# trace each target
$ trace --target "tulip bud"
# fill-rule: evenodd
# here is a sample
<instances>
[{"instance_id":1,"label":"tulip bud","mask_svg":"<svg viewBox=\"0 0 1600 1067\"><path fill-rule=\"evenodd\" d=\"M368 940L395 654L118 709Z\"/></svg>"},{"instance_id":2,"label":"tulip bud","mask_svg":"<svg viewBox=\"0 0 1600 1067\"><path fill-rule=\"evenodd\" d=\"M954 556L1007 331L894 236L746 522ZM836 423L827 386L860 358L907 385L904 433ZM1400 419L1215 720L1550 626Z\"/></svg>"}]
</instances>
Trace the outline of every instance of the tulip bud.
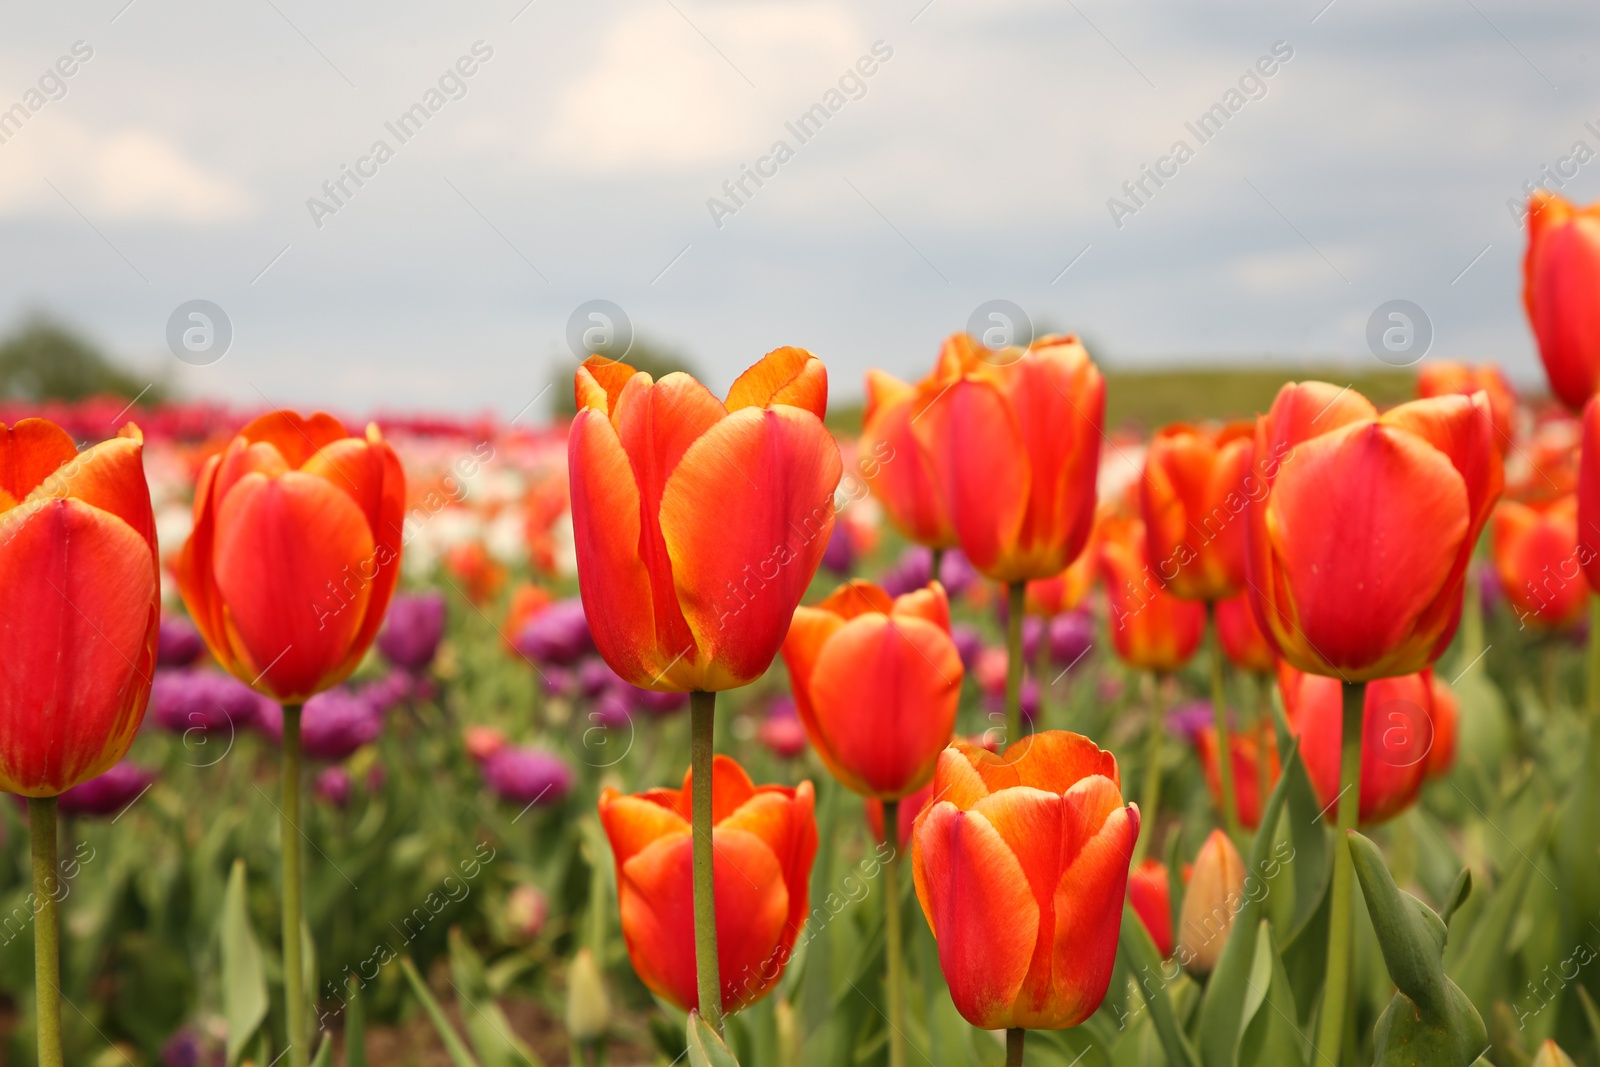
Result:
<instances>
[{"instance_id":1,"label":"tulip bud","mask_svg":"<svg viewBox=\"0 0 1600 1067\"><path fill-rule=\"evenodd\" d=\"M536 938L542 930L548 917L549 905L547 896L535 885L525 883L517 885L512 891L506 905L504 915L513 935L519 939L531 941Z\"/></svg>"},{"instance_id":2,"label":"tulip bud","mask_svg":"<svg viewBox=\"0 0 1600 1067\"><path fill-rule=\"evenodd\" d=\"M1243 899L1245 876L1243 860L1234 844L1221 830L1214 830L1197 854L1182 905L1178 943L1178 958L1189 971L1197 975L1209 974L1220 957Z\"/></svg>"},{"instance_id":3,"label":"tulip bud","mask_svg":"<svg viewBox=\"0 0 1600 1067\"><path fill-rule=\"evenodd\" d=\"M1530 1067L1576 1067L1575 1062L1551 1039L1546 1039L1539 1049L1538 1053L1531 1062Z\"/></svg>"},{"instance_id":4,"label":"tulip bud","mask_svg":"<svg viewBox=\"0 0 1600 1067\"><path fill-rule=\"evenodd\" d=\"M581 1045L603 1039L609 1026L610 1006L601 971L590 950L586 947L579 949L568 971L568 998L566 1008L566 1025L569 1035Z\"/></svg>"}]
</instances>

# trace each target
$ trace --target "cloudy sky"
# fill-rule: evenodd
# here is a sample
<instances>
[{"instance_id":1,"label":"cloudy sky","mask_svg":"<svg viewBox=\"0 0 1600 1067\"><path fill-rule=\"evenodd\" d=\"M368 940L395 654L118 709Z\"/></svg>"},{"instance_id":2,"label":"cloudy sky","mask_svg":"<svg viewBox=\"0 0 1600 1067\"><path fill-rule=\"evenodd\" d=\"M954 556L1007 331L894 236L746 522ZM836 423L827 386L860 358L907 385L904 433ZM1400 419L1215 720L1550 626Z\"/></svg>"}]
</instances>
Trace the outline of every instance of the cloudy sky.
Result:
<instances>
[{"instance_id":1,"label":"cloudy sky","mask_svg":"<svg viewBox=\"0 0 1600 1067\"><path fill-rule=\"evenodd\" d=\"M1226 4L1147 0L466 0L325 5L302 0L68 0L11 8L0 44L0 214L0 329L34 308L69 318L118 355L169 371L182 390L240 401L513 413L552 386L575 308L599 298L623 308L639 336L686 351L718 388L770 347L798 343L828 361L837 395L857 395L868 365L916 375L985 300L1011 300L1040 325L1079 331L1108 365L1372 359L1365 334L1375 308L1397 298L1420 305L1433 326L1431 356L1499 360L1524 381L1540 376L1518 300L1522 231L1508 204L1549 165L1577 199L1600 197L1599 6L1560 0L1243 0ZM234 334L223 359L190 367L168 352L168 319L195 298L222 307ZM1190 127L1217 104L1228 119L1203 142ZM828 117L803 140L790 127L817 104Z\"/></svg>"}]
</instances>

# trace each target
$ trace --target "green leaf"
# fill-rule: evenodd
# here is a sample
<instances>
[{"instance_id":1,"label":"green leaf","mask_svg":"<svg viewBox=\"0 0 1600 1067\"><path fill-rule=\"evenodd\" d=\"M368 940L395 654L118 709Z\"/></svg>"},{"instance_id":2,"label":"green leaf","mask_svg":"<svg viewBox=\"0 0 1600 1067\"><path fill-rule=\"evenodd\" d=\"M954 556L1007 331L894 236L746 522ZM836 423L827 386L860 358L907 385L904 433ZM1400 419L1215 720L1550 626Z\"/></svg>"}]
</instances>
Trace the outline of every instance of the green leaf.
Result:
<instances>
[{"instance_id":1,"label":"green leaf","mask_svg":"<svg viewBox=\"0 0 1600 1067\"><path fill-rule=\"evenodd\" d=\"M1296 740L1289 741L1284 758L1285 769L1263 809L1263 816L1249 850L1242 900L1201 1003L1197 1043L1203 1067L1237 1067L1239 1043L1247 1016L1246 1001L1250 991L1248 980L1257 954L1256 940L1270 880L1282 865L1299 861L1295 851L1285 855L1274 844L1277 826L1293 781L1292 770L1300 765Z\"/></svg>"},{"instance_id":2,"label":"green leaf","mask_svg":"<svg viewBox=\"0 0 1600 1067\"><path fill-rule=\"evenodd\" d=\"M330 1035L323 1038L312 1060L310 1067L333 1067L333 1039Z\"/></svg>"},{"instance_id":3,"label":"green leaf","mask_svg":"<svg viewBox=\"0 0 1600 1067\"><path fill-rule=\"evenodd\" d=\"M1329 831L1330 823L1311 783L1303 761L1289 759L1295 743L1279 703L1275 699L1272 704L1277 745L1283 769L1280 782L1287 781L1286 801L1289 817L1290 840L1294 850L1294 911L1285 945L1294 940L1314 922L1330 881L1333 857Z\"/></svg>"},{"instance_id":4,"label":"green leaf","mask_svg":"<svg viewBox=\"0 0 1600 1067\"><path fill-rule=\"evenodd\" d=\"M1119 944L1119 950L1150 1011L1151 1020L1166 1052L1169 1067L1198 1067L1198 1056L1179 1025L1166 989L1169 979L1162 973L1163 963L1152 940L1132 907L1125 902Z\"/></svg>"},{"instance_id":5,"label":"green leaf","mask_svg":"<svg viewBox=\"0 0 1600 1067\"><path fill-rule=\"evenodd\" d=\"M1581 1005L1592 1034L1597 1044L1600 1045L1600 1011L1585 987L1579 983L1576 987Z\"/></svg>"},{"instance_id":6,"label":"green leaf","mask_svg":"<svg viewBox=\"0 0 1600 1067\"><path fill-rule=\"evenodd\" d=\"M402 970L406 979L434 1026L454 1067L481 1067L449 1021L440 1005L427 986L409 956L401 957Z\"/></svg>"},{"instance_id":7,"label":"green leaf","mask_svg":"<svg viewBox=\"0 0 1600 1067\"><path fill-rule=\"evenodd\" d=\"M714 1030L695 1012L690 1012L686 1028L686 1037L689 1067L739 1067L737 1060Z\"/></svg>"},{"instance_id":8,"label":"green leaf","mask_svg":"<svg viewBox=\"0 0 1600 1067\"><path fill-rule=\"evenodd\" d=\"M1542 853L1553 823L1547 810L1540 819L1528 841L1516 847L1520 858L1488 898L1466 941L1459 952L1452 951L1447 957L1447 969L1450 976L1475 1004L1489 1006L1503 987L1507 975L1506 960L1508 942L1523 898L1536 871L1533 857Z\"/></svg>"},{"instance_id":9,"label":"green leaf","mask_svg":"<svg viewBox=\"0 0 1600 1067\"><path fill-rule=\"evenodd\" d=\"M1239 1061L1245 1064L1278 1067L1305 1067L1307 1036L1299 1027L1294 995L1273 938L1270 923L1263 919L1256 940L1256 953L1248 980L1250 990L1239 1048Z\"/></svg>"},{"instance_id":10,"label":"green leaf","mask_svg":"<svg viewBox=\"0 0 1600 1067\"><path fill-rule=\"evenodd\" d=\"M243 1052L268 1014L268 991L262 953L249 919L245 867L243 859L235 859L224 893L219 933L224 1013L228 1026L226 1050L227 1062L230 1066L238 1063Z\"/></svg>"},{"instance_id":11,"label":"green leaf","mask_svg":"<svg viewBox=\"0 0 1600 1067\"><path fill-rule=\"evenodd\" d=\"M449 933L449 959L458 1006L470 1044L485 1067L543 1067L542 1060L516 1035L504 1013L491 994L482 960L462 935L459 927L452 927Z\"/></svg>"},{"instance_id":12,"label":"green leaf","mask_svg":"<svg viewBox=\"0 0 1600 1067\"><path fill-rule=\"evenodd\" d=\"M1469 997L1444 974L1443 953L1449 932L1443 920L1420 900L1398 889L1375 844L1353 830L1349 835L1351 858L1388 972L1398 988L1375 1028L1376 1067L1468 1067L1488 1048L1487 1029Z\"/></svg>"},{"instance_id":13,"label":"green leaf","mask_svg":"<svg viewBox=\"0 0 1600 1067\"><path fill-rule=\"evenodd\" d=\"M1472 883L1471 872L1469 868L1463 868L1457 877L1451 889L1446 895L1440 917L1448 928L1454 914L1469 897L1472 889Z\"/></svg>"},{"instance_id":14,"label":"green leaf","mask_svg":"<svg viewBox=\"0 0 1600 1067\"><path fill-rule=\"evenodd\" d=\"M344 1067L368 1067L365 1046L365 1021L363 1001L360 991L361 987L359 980L352 976L347 985L346 1020L344 1034Z\"/></svg>"}]
</instances>

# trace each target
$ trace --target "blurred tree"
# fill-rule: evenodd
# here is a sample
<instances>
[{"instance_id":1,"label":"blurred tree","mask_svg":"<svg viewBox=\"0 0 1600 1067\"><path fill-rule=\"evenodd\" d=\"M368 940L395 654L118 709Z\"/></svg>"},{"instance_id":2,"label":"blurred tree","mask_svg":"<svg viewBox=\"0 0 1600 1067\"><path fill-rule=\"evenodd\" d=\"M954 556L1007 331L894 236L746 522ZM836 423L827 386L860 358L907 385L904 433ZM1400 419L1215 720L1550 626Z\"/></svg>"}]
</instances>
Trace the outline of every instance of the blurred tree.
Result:
<instances>
[{"instance_id":1,"label":"blurred tree","mask_svg":"<svg viewBox=\"0 0 1600 1067\"><path fill-rule=\"evenodd\" d=\"M656 380L671 372L684 372L698 378L698 373L691 361L681 353L636 339L621 359L636 370L647 373ZM575 361L559 365L552 409L555 417L570 418L576 414L575 399L571 381L578 365Z\"/></svg>"},{"instance_id":2,"label":"blurred tree","mask_svg":"<svg viewBox=\"0 0 1600 1067\"><path fill-rule=\"evenodd\" d=\"M27 401L54 399L73 401L99 394L112 394L132 399L148 388L141 400L151 404L167 397L165 383L132 374L110 361L96 346L64 324L37 313L26 318L10 335L0 341L0 398Z\"/></svg>"}]
</instances>

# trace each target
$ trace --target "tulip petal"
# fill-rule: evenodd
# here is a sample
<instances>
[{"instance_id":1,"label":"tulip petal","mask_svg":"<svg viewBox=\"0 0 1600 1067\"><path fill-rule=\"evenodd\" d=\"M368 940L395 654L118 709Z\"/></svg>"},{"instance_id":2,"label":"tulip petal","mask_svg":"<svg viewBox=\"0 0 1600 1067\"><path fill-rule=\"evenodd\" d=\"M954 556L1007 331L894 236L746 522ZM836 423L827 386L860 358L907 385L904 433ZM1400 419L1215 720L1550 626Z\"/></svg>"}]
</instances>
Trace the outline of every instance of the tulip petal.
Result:
<instances>
[{"instance_id":1,"label":"tulip petal","mask_svg":"<svg viewBox=\"0 0 1600 1067\"><path fill-rule=\"evenodd\" d=\"M969 1023L983 1029L998 1029L1010 1025L1013 1003L1027 975L1038 937L1041 912L1020 862L984 815L958 811L953 804L942 802L927 809L916 830L914 870L920 900L938 945L940 963L956 1008Z\"/></svg>"},{"instance_id":2,"label":"tulip petal","mask_svg":"<svg viewBox=\"0 0 1600 1067\"><path fill-rule=\"evenodd\" d=\"M825 418L827 401L827 378L824 363L802 348L783 347L770 352L736 379L727 395L726 408L729 412L748 407L767 407L777 404L791 405L810 411L820 419Z\"/></svg>"},{"instance_id":3,"label":"tulip petal","mask_svg":"<svg viewBox=\"0 0 1600 1067\"><path fill-rule=\"evenodd\" d=\"M1089 738L1067 731L1052 730L1029 736L1011 745L1000 755L958 741L958 746L979 774L990 792L1021 786L1028 786L1057 794L1064 794L1082 779L1094 775L1105 776L1115 784L1121 782L1113 753L1099 749Z\"/></svg>"},{"instance_id":4,"label":"tulip petal","mask_svg":"<svg viewBox=\"0 0 1600 1067\"><path fill-rule=\"evenodd\" d=\"M867 408L858 449L860 472L896 527L911 540L934 547L946 547L957 542L933 463L922 443L916 438L913 420L916 389L878 371L869 371Z\"/></svg>"},{"instance_id":5,"label":"tulip petal","mask_svg":"<svg viewBox=\"0 0 1600 1067\"><path fill-rule=\"evenodd\" d=\"M694 687L717 691L745 684L765 671L781 645L794 611L820 563L834 524L833 494L843 469L837 446L818 418L792 406L746 408L733 412L706 432L688 449L667 482L662 496L661 525L680 605L698 646Z\"/></svg>"},{"instance_id":6,"label":"tulip petal","mask_svg":"<svg viewBox=\"0 0 1600 1067\"><path fill-rule=\"evenodd\" d=\"M291 410L279 410L258 417L239 431L238 436L251 443L265 442L273 445L292 469L299 469L321 449L350 436L343 424L333 416L320 412L305 417Z\"/></svg>"},{"instance_id":7,"label":"tulip petal","mask_svg":"<svg viewBox=\"0 0 1600 1067\"><path fill-rule=\"evenodd\" d=\"M614 789L606 788L599 801L599 814L618 865L623 864L657 840L671 835L690 832L690 823L674 808L665 807L646 798L618 794Z\"/></svg>"},{"instance_id":8,"label":"tulip petal","mask_svg":"<svg viewBox=\"0 0 1600 1067\"><path fill-rule=\"evenodd\" d=\"M797 711L810 732L815 723L809 688L815 661L827 640L845 624L845 620L833 612L817 608L802 606L795 610L790 627L781 649L790 678Z\"/></svg>"},{"instance_id":9,"label":"tulip petal","mask_svg":"<svg viewBox=\"0 0 1600 1067\"><path fill-rule=\"evenodd\" d=\"M814 788L808 780L794 788L762 787L747 801L718 825L718 830L745 830L759 838L770 848L777 859L790 894L788 920L784 936L786 951L804 923L809 906L809 878L819 841L814 812Z\"/></svg>"},{"instance_id":10,"label":"tulip petal","mask_svg":"<svg viewBox=\"0 0 1600 1067\"><path fill-rule=\"evenodd\" d=\"M890 614L896 618L920 618L948 633L950 628L949 600L941 583L934 581L927 586L902 595L894 600Z\"/></svg>"},{"instance_id":11,"label":"tulip petal","mask_svg":"<svg viewBox=\"0 0 1600 1067\"><path fill-rule=\"evenodd\" d=\"M967 811L989 794L989 787L975 765L975 752L986 752L960 738L941 752L936 763L934 799L924 809L924 815L934 802L943 801L954 804L958 810Z\"/></svg>"},{"instance_id":12,"label":"tulip petal","mask_svg":"<svg viewBox=\"0 0 1600 1067\"><path fill-rule=\"evenodd\" d=\"M987 380L961 379L923 400L915 424L917 437L930 458L964 552L977 570L1004 581L1011 578L995 569L1005 564L1007 553L1015 546L1028 508L1028 487L1034 478L1027 446L1018 418L998 388Z\"/></svg>"},{"instance_id":13,"label":"tulip petal","mask_svg":"<svg viewBox=\"0 0 1600 1067\"><path fill-rule=\"evenodd\" d=\"M0 790L32 796L53 796L110 768L125 754L140 723L152 680L157 622L157 580L150 543L125 521L78 500L36 498L7 514L7 535L0 547L0 640L7 654L0 658Z\"/></svg>"},{"instance_id":14,"label":"tulip petal","mask_svg":"<svg viewBox=\"0 0 1600 1067\"><path fill-rule=\"evenodd\" d=\"M1496 444L1492 418L1486 394L1443 396L1401 404L1385 413L1380 420L1384 424L1402 427L1420 436L1448 458L1465 483L1473 531L1480 529L1503 486L1503 465Z\"/></svg>"},{"instance_id":15,"label":"tulip petal","mask_svg":"<svg viewBox=\"0 0 1600 1067\"><path fill-rule=\"evenodd\" d=\"M1080 783L1065 796L1063 856L1071 856L1055 892L1055 919L1052 993L1047 1018L1051 1027L1069 1027L1079 1025L1099 1008L1108 987L1115 961L1131 854L1140 828L1138 808L1122 805L1115 786L1103 778L1092 778ZM1080 845L1072 857L1074 841Z\"/></svg>"},{"instance_id":16,"label":"tulip petal","mask_svg":"<svg viewBox=\"0 0 1600 1067\"><path fill-rule=\"evenodd\" d=\"M1017 535L1016 558L1006 575L993 575L1010 580L1047 577L1061 571L1080 554L1089 535L1096 498L1095 488L1103 431L1104 381L1081 345L1073 341L1033 348L1012 365L1013 373L1006 391L1029 461L1029 484L1025 491L1027 506Z\"/></svg>"},{"instance_id":17,"label":"tulip petal","mask_svg":"<svg viewBox=\"0 0 1600 1067\"><path fill-rule=\"evenodd\" d=\"M1022 868L1039 911L1037 939L1031 949L1029 970L1017 998L1019 1008L1039 1009L1049 994L1052 964L1051 941L1055 927L1055 890L1062 874L1062 834L1063 798L1059 794L1026 787L1013 787L993 793L975 804L970 812L987 818Z\"/></svg>"},{"instance_id":18,"label":"tulip petal","mask_svg":"<svg viewBox=\"0 0 1600 1067\"><path fill-rule=\"evenodd\" d=\"M843 620L849 620L867 613L888 614L894 608L894 600L882 588L871 582L860 579L850 579L839 586L816 607L820 610L831 612Z\"/></svg>"},{"instance_id":19,"label":"tulip petal","mask_svg":"<svg viewBox=\"0 0 1600 1067\"><path fill-rule=\"evenodd\" d=\"M20 420L12 427L0 426L0 508L14 506L28 496L48 477L78 455L74 440L57 425L45 419L30 418Z\"/></svg>"},{"instance_id":20,"label":"tulip petal","mask_svg":"<svg viewBox=\"0 0 1600 1067\"><path fill-rule=\"evenodd\" d=\"M35 497L73 498L120 518L144 538L152 553L156 550L156 538L151 500L143 469L141 437L118 437L96 444L47 477L31 495Z\"/></svg>"},{"instance_id":21,"label":"tulip petal","mask_svg":"<svg viewBox=\"0 0 1600 1067\"><path fill-rule=\"evenodd\" d=\"M756 789L748 774L735 759L718 753L713 759L713 824L719 824L734 813L756 794ZM692 794L693 772L692 766L685 774L680 795L679 811L684 819L692 822Z\"/></svg>"},{"instance_id":22,"label":"tulip petal","mask_svg":"<svg viewBox=\"0 0 1600 1067\"><path fill-rule=\"evenodd\" d=\"M602 356L592 355L580 367L575 375L575 394L578 409L593 408L609 415L627 383L640 373L628 364ZM648 384L649 375L645 375Z\"/></svg>"},{"instance_id":23,"label":"tulip petal","mask_svg":"<svg viewBox=\"0 0 1600 1067\"><path fill-rule=\"evenodd\" d=\"M248 670L259 675L258 686L284 703L297 703L344 678L356 664L346 661L354 638L365 620L372 585L357 578L373 558L374 543L364 515L351 497L318 476L292 471L272 480L254 472L239 480L218 505L214 562L216 586L226 606L226 623L230 640Z\"/></svg>"}]
</instances>

